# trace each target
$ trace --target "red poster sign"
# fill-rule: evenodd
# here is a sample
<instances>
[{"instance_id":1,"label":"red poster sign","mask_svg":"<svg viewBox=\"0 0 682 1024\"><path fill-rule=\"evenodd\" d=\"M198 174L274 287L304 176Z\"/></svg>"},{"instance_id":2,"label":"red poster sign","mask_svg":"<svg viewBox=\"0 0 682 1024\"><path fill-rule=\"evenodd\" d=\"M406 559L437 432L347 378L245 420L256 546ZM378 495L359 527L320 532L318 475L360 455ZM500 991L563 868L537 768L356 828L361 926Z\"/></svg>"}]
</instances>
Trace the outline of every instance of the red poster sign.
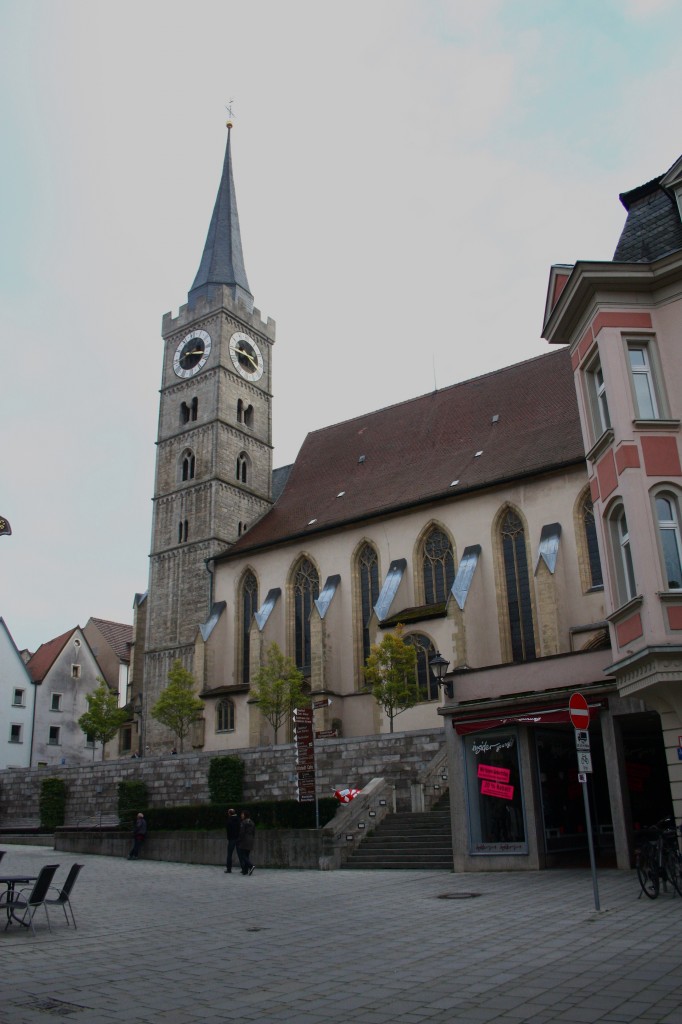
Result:
<instances>
[{"instance_id":1,"label":"red poster sign","mask_svg":"<svg viewBox=\"0 0 682 1024\"><path fill-rule=\"evenodd\" d=\"M498 782L487 780L481 782L481 794L488 795L512 801L514 793L514 786L508 785Z\"/></svg>"},{"instance_id":2,"label":"red poster sign","mask_svg":"<svg viewBox=\"0 0 682 1024\"><path fill-rule=\"evenodd\" d=\"M490 765L478 764L478 776L479 778L502 783L508 783L510 776L510 769Z\"/></svg>"}]
</instances>

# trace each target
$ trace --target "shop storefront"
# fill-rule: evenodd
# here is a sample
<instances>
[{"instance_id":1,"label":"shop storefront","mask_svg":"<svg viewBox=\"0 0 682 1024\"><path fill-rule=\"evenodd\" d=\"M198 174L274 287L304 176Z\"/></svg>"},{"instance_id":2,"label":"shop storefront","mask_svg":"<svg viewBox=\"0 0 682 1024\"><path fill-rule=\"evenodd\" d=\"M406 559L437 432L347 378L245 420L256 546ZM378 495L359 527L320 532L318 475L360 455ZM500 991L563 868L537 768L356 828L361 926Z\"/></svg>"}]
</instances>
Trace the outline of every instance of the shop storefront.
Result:
<instances>
[{"instance_id":1,"label":"shop storefront","mask_svg":"<svg viewBox=\"0 0 682 1024\"><path fill-rule=\"evenodd\" d=\"M534 702L528 697L444 709L450 769L455 870L506 870L587 864L588 847L582 784L579 779L575 735L568 713L569 690ZM589 694L591 771L587 776L592 832L599 865L629 867L632 859L633 837L646 808L648 823L668 812L671 806L666 777L660 721L637 701L624 701L601 686Z\"/></svg>"}]
</instances>

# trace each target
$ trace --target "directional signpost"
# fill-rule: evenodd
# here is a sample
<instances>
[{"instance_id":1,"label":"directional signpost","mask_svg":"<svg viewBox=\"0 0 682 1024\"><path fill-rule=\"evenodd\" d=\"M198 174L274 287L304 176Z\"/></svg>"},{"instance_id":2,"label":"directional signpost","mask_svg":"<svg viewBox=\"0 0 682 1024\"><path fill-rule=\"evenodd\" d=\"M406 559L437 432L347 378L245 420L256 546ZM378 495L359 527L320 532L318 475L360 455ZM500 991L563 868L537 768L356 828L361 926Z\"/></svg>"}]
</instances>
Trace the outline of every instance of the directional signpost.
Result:
<instances>
[{"instance_id":1,"label":"directional signpost","mask_svg":"<svg viewBox=\"0 0 682 1024\"><path fill-rule=\"evenodd\" d=\"M331 699L326 698L314 701L311 707L294 709L293 716L296 757L297 790L299 802L315 802L316 829L319 828L319 806L316 781L315 738L313 723L314 710L331 705Z\"/></svg>"},{"instance_id":2,"label":"directional signpost","mask_svg":"<svg viewBox=\"0 0 682 1024\"><path fill-rule=\"evenodd\" d=\"M592 773L592 764L589 734L590 712L587 700L582 693L577 692L572 694L569 700L569 716L575 730L576 747L578 763L578 777L582 786L588 843L594 892L595 910L600 910L590 808L587 784L587 775Z\"/></svg>"}]
</instances>

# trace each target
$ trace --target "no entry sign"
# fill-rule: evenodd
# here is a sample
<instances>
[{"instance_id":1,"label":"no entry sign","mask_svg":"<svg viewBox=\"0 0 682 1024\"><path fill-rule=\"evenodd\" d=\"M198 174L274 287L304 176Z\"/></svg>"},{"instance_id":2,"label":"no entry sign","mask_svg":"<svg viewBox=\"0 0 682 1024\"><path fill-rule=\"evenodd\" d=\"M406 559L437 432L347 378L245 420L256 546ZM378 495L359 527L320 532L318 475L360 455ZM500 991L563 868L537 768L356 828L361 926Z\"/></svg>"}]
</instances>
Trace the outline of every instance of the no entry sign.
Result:
<instances>
[{"instance_id":1,"label":"no entry sign","mask_svg":"<svg viewBox=\"0 0 682 1024\"><path fill-rule=\"evenodd\" d=\"M571 695L569 702L569 715L573 725L576 730L584 730L588 729L590 720L590 714L587 701L581 693L577 692Z\"/></svg>"}]
</instances>

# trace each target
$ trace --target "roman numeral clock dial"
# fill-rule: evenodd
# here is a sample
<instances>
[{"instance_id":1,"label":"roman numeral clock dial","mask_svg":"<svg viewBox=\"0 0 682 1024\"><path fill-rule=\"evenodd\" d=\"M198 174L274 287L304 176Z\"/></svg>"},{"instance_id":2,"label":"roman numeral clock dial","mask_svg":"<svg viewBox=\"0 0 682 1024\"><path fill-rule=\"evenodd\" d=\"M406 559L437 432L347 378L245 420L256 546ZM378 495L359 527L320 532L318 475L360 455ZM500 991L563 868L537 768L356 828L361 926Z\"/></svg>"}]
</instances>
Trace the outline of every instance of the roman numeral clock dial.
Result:
<instances>
[{"instance_id":1,"label":"roman numeral clock dial","mask_svg":"<svg viewBox=\"0 0 682 1024\"><path fill-rule=\"evenodd\" d=\"M196 330L187 335L179 344L175 352L173 360L173 368L176 375L182 378L191 378L202 369L209 357L211 350L211 339L209 334L202 330Z\"/></svg>"},{"instance_id":2,"label":"roman numeral clock dial","mask_svg":"<svg viewBox=\"0 0 682 1024\"><path fill-rule=\"evenodd\" d=\"M235 368L242 378L254 383L260 379L264 371L264 362L262 354L256 341L243 332L237 332L232 335L229 346L230 355Z\"/></svg>"}]
</instances>

